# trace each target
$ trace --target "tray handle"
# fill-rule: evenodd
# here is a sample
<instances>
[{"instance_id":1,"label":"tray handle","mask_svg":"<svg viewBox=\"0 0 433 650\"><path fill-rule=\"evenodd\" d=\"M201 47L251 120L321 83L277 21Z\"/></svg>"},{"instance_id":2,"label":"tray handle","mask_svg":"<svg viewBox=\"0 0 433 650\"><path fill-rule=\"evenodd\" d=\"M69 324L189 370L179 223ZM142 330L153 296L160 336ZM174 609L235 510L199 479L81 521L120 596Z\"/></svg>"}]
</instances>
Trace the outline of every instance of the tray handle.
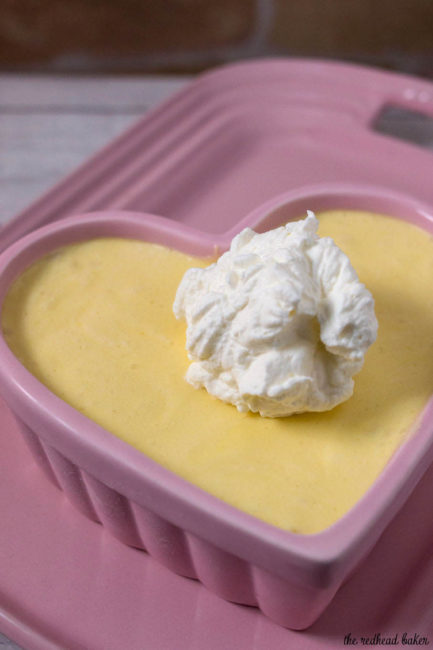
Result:
<instances>
[{"instance_id":1,"label":"tray handle","mask_svg":"<svg viewBox=\"0 0 433 650\"><path fill-rule=\"evenodd\" d=\"M433 83L405 77L402 79L396 79L397 83L390 84L385 82L381 88L379 84L370 90L368 99L365 103L365 124L370 127L374 125L382 113L389 107L399 109L421 115L427 118L433 118Z\"/></svg>"}]
</instances>

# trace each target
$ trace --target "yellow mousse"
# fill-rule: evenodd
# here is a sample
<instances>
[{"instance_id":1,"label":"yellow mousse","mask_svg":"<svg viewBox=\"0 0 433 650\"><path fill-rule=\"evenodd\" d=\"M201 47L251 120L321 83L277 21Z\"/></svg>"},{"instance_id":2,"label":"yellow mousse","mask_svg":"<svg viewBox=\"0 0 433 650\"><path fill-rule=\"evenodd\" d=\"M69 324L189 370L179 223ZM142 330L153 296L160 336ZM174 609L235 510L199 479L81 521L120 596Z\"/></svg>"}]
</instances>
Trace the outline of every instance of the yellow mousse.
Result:
<instances>
[{"instance_id":1,"label":"yellow mousse","mask_svg":"<svg viewBox=\"0 0 433 650\"><path fill-rule=\"evenodd\" d=\"M273 419L243 413L186 383L185 325L174 320L172 305L176 289L187 267L209 263L157 245L123 239L99 239L66 247L34 264L12 285L2 312L2 331L12 351L37 378L68 403L170 470L238 508L279 527L302 533L315 533L329 526L345 513L369 487L412 426L433 391L433 239L427 232L401 221L368 213L335 211L320 214L320 235L331 236L347 255L375 299L379 330L378 339L367 353L364 368L355 379L354 397L331 411Z\"/></svg>"}]
</instances>

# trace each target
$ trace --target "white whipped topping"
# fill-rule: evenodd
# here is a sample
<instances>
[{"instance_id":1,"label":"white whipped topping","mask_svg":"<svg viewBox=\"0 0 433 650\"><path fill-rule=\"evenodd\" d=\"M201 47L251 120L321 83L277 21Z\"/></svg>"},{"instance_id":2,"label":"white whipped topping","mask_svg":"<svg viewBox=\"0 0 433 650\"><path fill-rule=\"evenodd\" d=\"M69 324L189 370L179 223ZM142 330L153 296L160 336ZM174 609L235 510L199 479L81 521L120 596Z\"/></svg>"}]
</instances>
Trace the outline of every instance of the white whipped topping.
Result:
<instances>
[{"instance_id":1,"label":"white whipped topping","mask_svg":"<svg viewBox=\"0 0 433 650\"><path fill-rule=\"evenodd\" d=\"M373 296L360 281L348 258L329 237L321 238L317 235L318 220L310 210L306 218L261 234L246 228L233 239L229 250L206 269L191 268L185 274L178 288L173 307L176 318L186 318L186 346L191 363L185 379L196 388L205 387L209 393L236 406L238 410L258 412L263 416L279 417L306 411L324 411L332 408L352 395L354 383L352 378L362 367L366 350L375 341L377 330Z\"/></svg>"}]
</instances>

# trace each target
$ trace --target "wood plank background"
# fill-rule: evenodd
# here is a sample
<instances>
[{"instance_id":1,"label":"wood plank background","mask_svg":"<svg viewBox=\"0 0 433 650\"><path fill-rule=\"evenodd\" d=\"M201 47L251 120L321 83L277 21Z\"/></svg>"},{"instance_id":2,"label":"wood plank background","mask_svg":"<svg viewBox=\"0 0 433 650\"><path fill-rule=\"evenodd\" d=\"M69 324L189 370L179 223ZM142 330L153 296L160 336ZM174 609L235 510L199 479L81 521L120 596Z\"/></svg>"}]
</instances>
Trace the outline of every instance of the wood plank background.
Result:
<instances>
[{"instance_id":1,"label":"wood plank background","mask_svg":"<svg viewBox=\"0 0 433 650\"><path fill-rule=\"evenodd\" d=\"M187 78L77 78L0 75L0 222L5 222L35 199L92 154L119 134L135 120L189 82Z\"/></svg>"}]
</instances>

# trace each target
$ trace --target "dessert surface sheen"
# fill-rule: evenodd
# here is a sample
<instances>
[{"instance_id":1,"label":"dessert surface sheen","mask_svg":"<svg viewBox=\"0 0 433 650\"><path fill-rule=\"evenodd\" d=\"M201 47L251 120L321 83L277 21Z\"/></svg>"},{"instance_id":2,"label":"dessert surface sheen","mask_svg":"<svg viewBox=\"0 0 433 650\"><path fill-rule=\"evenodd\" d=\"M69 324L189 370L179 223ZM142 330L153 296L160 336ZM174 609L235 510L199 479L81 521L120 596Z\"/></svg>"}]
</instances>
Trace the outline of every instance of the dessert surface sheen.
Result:
<instances>
[{"instance_id":1,"label":"dessert surface sheen","mask_svg":"<svg viewBox=\"0 0 433 650\"><path fill-rule=\"evenodd\" d=\"M365 493L413 425L433 391L433 301L430 282L433 275L433 237L421 229L397 219L355 211L330 211L319 214L319 235L331 237L348 256L361 280L374 295L379 337L367 353L363 369L355 378L354 396L331 411L268 419L255 414L238 412L236 408L190 386L184 379L188 363L185 348L185 325L175 319L171 309L178 284L187 268L210 263L155 244L116 238L104 238L65 247L35 263L17 279L7 295L2 312L2 332L10 348L32 374L65 401L160 464L226 502L273 525L299 533L317 533L335 522Z\"/></svg>"}]
</instances>

